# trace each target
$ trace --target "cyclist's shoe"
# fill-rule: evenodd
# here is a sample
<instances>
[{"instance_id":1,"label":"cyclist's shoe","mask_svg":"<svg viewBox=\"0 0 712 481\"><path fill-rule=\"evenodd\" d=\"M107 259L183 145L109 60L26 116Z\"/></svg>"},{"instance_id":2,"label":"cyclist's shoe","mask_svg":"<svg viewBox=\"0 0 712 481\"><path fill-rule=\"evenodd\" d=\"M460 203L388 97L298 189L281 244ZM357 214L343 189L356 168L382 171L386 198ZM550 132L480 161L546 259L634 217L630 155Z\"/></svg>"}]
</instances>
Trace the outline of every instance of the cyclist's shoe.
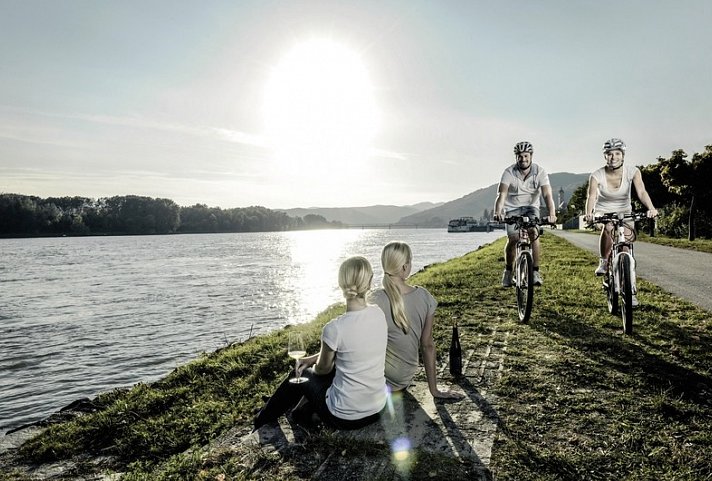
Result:
<instances>
[{"instance_id":1,"label":"cyclist's shoe","mask_svg":"<svg viewBox=\"0 0 712 481\"><path fill-rule=\"evenodd\" d=\"M511 287L512 285L512 272L511 270L507 270L505 269L503 273L502 280L502 287Z\"/></svg>"},{"instance_id":2,"label":"cyclist's shoe","mask_svg":"<svg viewBox=\"0 0 712 481\"><path fill-rule=\"evenodd\" d=\"M599 260L599 265L595 271L595 275L598 276L602 276L606 273L607 269L607 259L601 258Z\"/></svg>"},{"instance_id":3,"label":"cyclist's shoe","mask_svg":"<svg viewBox=\"0 0 712 481\"><path fill-rule=\"evenodd\" d=\"M637 297L634 293L632 296L632 305L633 307L637 307L639 304Z\"/></svg>"},{"instance_id":4,"label":"cyclist's shoe","mask_svg":"<svg viewBox=\"0 0 712 481\"><path fill-rule=\"evenodd\" d=\"M541 286L543 283L543 279L539 271L534 271L533 274L533 284L536 286Z\"/></svg>"}]
</instances>

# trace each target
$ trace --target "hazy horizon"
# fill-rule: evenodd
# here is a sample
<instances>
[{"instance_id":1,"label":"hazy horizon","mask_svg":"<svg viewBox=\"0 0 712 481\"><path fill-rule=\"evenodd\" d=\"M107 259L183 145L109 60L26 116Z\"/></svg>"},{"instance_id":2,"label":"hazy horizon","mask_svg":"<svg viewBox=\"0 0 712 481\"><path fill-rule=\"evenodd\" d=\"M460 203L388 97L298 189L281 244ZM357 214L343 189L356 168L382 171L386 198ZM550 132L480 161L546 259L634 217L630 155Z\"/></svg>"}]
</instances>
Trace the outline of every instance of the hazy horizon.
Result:
<instances>
[{"instance_id":1,"label":"hazy horizon","mask_svg":"<svg viewBox=\"0 0 712 481\"><path fill-rule=\"evenodd\" d=\"M416 202L409 204L377 204L328 206L314 205L306 206L284 207L269 207L269 209L279 211L296 210L301 209L305 210L318 209L353 209L377 207L395 207L402 208L411 207L422 204L442 205L461 198L478 191L486 189L497 183L494 183L489 185L481 187L458 197L441 201L431 201L425 200ZM175 202L181 207L189 207L198 204L202 204L206 205L210 208L218 207L222 209L243 208L254 206L261 206L258 204L248 204L237 206L225 206L211 205L204 202L200 202L189 204L182 204ZM66 195L37 196L42 198L55 197L75 197L75 194L64 194ZM0 192L0 195L4 194L15 195L34 195L18 192ZM588 173L555 172L549 174L566 174L583 175ZM95 200L102 197L112 197L110 196L93 197L85 196L78 196L91 198ZM114 194L118 196L140 195L127 193L125 194ZM157 197L145 195L145 197Z\"/></svg>"},{"instance_id":2,"label":"hazy horizon","mask_svg":"<svg viewBox=\"0 0 712 481\"><path fill-rule=\"evenodd\" d=\"M165 0L112 2L31 0L24 2L4 1L0 25L0 135L0 192L40 196L80 196L96 198L131 194L172 199L180 205L204 204L225 208L260 205L273 209L385 205L406 206L423 201L445 203L497 182L503 169L513 161L512 145L526 139L535 145L534 160L550 172L589 172L602 165L601 145L609 137L622 137L628 145L626 161L646 166L680 148L691 154L712 143L712 100L706 80L711 77L712 9L705 0L597 2L452 1L442 2L298 0L288 2L211 0L176 4Z\"/></svg>"}]
</instances>

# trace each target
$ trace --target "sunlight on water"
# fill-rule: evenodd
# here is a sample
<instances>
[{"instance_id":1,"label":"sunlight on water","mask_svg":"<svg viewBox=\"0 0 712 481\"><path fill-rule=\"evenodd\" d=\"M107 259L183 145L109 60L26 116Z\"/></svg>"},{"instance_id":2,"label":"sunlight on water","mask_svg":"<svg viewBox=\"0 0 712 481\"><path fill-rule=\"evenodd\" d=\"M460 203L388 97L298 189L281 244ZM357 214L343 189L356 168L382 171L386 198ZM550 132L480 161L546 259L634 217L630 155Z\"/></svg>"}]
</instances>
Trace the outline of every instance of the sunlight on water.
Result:
<instances>
[{"instance_id":1,"label":"sunlight on water","mask_svg":"<svg viewBox=\"0 0 712 481\"><path fill-rule=\"evenodd\" d=\"M342 299L338 283L338 268L342 261L350 255L348 247L356 243L362 235L363 231L353 230L335 230L326 231L291 232L286 235L289 242L289 253L290 275L283 278L285 290L293 292L293 300L296 304L294 308L288 310L288 314L290 323L299 323L308 321L313 317L313 313L317 312L326 307L325 300L336 302Z\"/></svg>"},{"instance_id":2,"label":"sunlight on water","mask_svg":"<svg viewBox=\"0 0 712 481\"><path fill-rule=\"evenodd\" d=\"M351 255L363 255L373 264L375 288L381 284L380 251L387 242L400 239L413 247L413 272L429 264L460 256L498 238L502 233L449 234L443 229L414 229L372 230L346 229L340 230L232 234L16 239L0 239L0 294L0 433L27 422L37 421L78 398L117 387L155 380L201 353L291 324L307 322L331 304L343 302L337 279L339 264Z\"/></svg>"}]
</instances>

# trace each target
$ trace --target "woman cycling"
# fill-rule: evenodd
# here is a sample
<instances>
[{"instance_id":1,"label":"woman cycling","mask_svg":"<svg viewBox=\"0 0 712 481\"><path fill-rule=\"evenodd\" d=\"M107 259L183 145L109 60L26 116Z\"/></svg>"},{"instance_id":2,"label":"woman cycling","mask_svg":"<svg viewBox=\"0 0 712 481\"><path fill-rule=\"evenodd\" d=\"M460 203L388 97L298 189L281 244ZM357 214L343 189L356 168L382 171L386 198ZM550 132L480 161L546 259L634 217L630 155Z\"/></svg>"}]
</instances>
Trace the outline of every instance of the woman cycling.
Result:
<instances>
[{"instance_id":1,"label":"woman cycling","mask_svg":"<svg viewBox=\"0 0 712 481\"><path fill-rule=\"evenodd\" d=\"M613 138L603 144L603 154L607 164L593 172L589 178L588 195L586 203L586 221L591 223L596 215L611 213L632 213L631 196L632 185L634 187L638 198L647 209L647 217L654 217L658 214L645 187L640 170L634 165L624 164L626 145L621 139ZM599 276L604 275L607 269L607 261L612 248L612 223L606 223L601 229L599 244L600 259L595 274ZM632 231L634 227L633 223L629 222L626 227ZM634 306L638 302L634 295Z\"/></svg>"}]
</instances>

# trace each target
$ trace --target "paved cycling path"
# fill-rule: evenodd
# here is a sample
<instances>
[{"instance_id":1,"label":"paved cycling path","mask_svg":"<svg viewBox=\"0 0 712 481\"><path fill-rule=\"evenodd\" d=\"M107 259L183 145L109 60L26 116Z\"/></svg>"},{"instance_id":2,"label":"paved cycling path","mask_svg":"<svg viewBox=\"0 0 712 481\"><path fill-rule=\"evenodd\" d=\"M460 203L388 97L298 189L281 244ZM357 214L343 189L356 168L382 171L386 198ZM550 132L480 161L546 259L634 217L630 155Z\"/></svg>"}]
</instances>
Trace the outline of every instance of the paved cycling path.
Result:
<instances>
[{"instance_id":1,"label":"paved cycling path","mask_svg":"<svg viewBox=\"0 0 712 481\"><path fill-rule=\"evenodd\" d=\"M636 270L639 277L643 278L672 293L712 312L712 254L638 241L635 245ZM552 230L551 232L567 240L577 247L581 247L598 255L598 236L583 232L560 230ZM591 266L592 272L596 266L593 262Z\"/></svg>"}]
</instances>

